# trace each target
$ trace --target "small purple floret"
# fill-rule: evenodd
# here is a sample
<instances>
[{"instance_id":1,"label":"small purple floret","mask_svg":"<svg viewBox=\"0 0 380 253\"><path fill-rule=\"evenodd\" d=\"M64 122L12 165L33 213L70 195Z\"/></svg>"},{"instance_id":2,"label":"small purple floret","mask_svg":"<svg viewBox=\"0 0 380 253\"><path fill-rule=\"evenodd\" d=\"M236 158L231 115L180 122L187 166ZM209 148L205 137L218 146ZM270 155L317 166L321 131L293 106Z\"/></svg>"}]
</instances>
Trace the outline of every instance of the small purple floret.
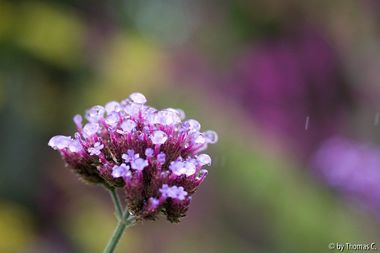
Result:
<instances>
[{"instance_id":1,"label":"small purple floret","mask_svg":"<svg viewBox=\"0 0 380 253\"><path fill-rule=\"evenodd\" d=\"M157 157L157 162L161 163L162 164L165 162L166 158L166 157L165 153L162 152L158 154Z\"/></svg>"},{"instance_id":2,"label":"small purple floret","mask_svg":"<svg viewBox=\"0 0 380 253\"><path fill-rule=\"evenodd\" d=\"M142 171L144 168L148 166L148 161L145 160L141 158L138 158L134 160L131 163L131 165L132 169L139 170L137 171Z\"/></svg>"},{"instance_id":3,"label":"small purple floret","mask_svg":"<svg viewBox=\"0 0 380 253\"><path fill-rule=\"evenodd\" d=\"M154 151L152 148L148 148L145 150L145 154L147 158L149 158L153 157Z\"/></svg>"},{"instance_id":4,"label":"small purple floret","mask_svg":"<svg viewBox=\"0 0 380 253\"><path fill-rule=\"evenodd\" d=\"M120 166L116 165L112 168L112 176L115 178L123 177L123 178L131 176L131 171L129 170L130 168L129 166L123 163Z\"/></svg>"},{"instance_id":5,"label":"small purple floret","mask_svg":"<svg viewBox=\"0 0 380 253\"><path fill-rule=\"evenodd\" d=\"M314 169L321 177L324 181L339 192L348 199L352 200L368 209L372 209L375 213L380 214L380 189L379 185L380 179L380 147L373 144L369 144L356 142L347 138L335 137L324 142L312 158L312 165Z\"/></svg>"},{"instance_id":6,"label":"small purple floret","mask_svg":"<svg viewBox=\"0 0 380 253\"><path fill-rule=\"evenodd\" d=\"M91 156L94 155L98 155L96 156L100 155L101 151L104 147L104 145L99 142L96 142L93 146L93 147L88 148L88 151Z\"/></svg>"},{"instance_id":7,"label":"small purple floret","mask_svg":"<svg viewBox=\"0 0 380 253\"><path fill-rule=\"evenodd\" d=\"M139 154L135 154L134 150L130 149L128 149L126 154L124 154L122 155L122 159L127 163L129 163L135 160L135 159L139 158Z\"/></svg>"},{"instance_id":8,"label":"small purple floret","mask_svg":"<svg viewBox=\"0 0 380 253\"><path fill-rule=\"evenodd\" d=\"M170 187L166 184L164 184L161 188L160 190L161 194L164 198L170 198L180 200L184 200L188 194L181 185L179 188L178 186L174 186Z\"/></svg>"}]
</instances>

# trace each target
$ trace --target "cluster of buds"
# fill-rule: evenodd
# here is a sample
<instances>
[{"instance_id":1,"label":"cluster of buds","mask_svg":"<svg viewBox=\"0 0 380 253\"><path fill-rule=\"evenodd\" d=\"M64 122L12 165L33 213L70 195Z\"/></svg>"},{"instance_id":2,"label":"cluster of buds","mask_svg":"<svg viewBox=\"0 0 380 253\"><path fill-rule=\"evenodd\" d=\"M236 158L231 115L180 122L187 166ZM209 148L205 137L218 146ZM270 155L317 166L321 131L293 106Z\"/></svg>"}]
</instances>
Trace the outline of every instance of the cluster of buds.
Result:
<instances>
[{"instance_id":1,"label":"cluster of buds","mask_svg":"<svg viewBox=\"0 0 380 253\"><path fill-rule=\"evenodd\" d=\"M200 132L200 123L194 119L185 120L185 115L182 110L169 108L161 110L145 105L147 100L142 93L132 93L130 97L120 102L112 101L103 106L98 105L87 110L85 117L88 122L84 124L81 115L75 115L74 120L77 130L74 137L58 135L51 138L48 145L59 151L66 163L83 179L88 182L104 184L107 188L123 188L130 212L139 220L146 219L155 219L160 212L164 213L169 221L176 222L185 215L191 200L192 195L205 178L208 171L203 167L211 165L211 159L208 154L198 154L207 148L207 145L217 142L217 134L213 131Z\"/></svg>"}]
</instances>

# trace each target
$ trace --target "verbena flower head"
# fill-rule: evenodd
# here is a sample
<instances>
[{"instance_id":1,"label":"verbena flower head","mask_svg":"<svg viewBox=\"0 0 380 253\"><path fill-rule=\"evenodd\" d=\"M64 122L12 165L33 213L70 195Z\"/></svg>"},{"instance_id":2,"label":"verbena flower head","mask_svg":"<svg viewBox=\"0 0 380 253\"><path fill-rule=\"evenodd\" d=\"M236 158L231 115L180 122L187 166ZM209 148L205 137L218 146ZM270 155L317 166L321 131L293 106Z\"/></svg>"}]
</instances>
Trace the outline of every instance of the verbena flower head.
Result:
<instances>
[{"instance_id":1,"label":"verbena flower head","mask_svg":"<svg viewBox=\"0 0 380 253\"><path fill-rule=\"evenodd\" d=\"M214 131L200 132L200 123L194 119L185 120L185 115L182 110L169 108L161 110L145 105L147 100L142 93L133 93L127 99L120 102L112 101L103 106L97 105L86 111L87 122L83 122L81 115L75 115L74 120L77 130L73 137L59 135L51 138L48 145L59 151L66 163L82 178L88 182L104 184L107 188L120 187L124 188L130 211L139 219L155 219L160 212L164 213L169 221L176 222L185 215L191 200L192 195L203 181L207 174L206 166L212 165L210 155L199 153L207 148L208 144L216 143L218 138Z\"/></svg>"}]
</instances>

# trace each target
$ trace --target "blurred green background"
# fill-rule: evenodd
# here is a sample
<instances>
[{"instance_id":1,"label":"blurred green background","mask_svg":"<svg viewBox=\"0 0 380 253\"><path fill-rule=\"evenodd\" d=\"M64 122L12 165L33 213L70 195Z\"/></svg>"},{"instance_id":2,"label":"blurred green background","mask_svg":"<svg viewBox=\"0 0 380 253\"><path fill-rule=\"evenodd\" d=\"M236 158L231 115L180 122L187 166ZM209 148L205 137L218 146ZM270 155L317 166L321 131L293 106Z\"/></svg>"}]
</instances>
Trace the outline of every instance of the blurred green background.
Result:
<instances>
[{"instance_id":1,"label":"blurred green background","mask_svg":"<svg viewBox=\"0 0 380 253\"><path fill-rule=\"evenodd\" d=\"M158 253L289 252L334 252L326 247L330 242L353 243L377 242L380 248L379 212L367 209L359 202L350 201L319 178L310 166L310 160L324 139L337 135L344 135L362 142L379 143L379 127L376 118L379 110L380 74L380 28L379 1L327 1L321 0L203 1L164 0L126 1L55 0L51 1L0 1L0 156L1 160L0 193L0 253L101 252L115 225L111 202L106 192L97 187L83 184L65 167L58 154L46 146L50 137L57 134L71 135L74 131L72 116L93 105L126 98L132 91L144 92L151 106L182 108L189 118L199 119L203 129L215 129L219 135L219 142L208 150L214 160L207 179L195 196L187 217L179 224L171 224L162 219L157 222L146 222L127 231L118 252Z\"/></svg>"}]
</instances>

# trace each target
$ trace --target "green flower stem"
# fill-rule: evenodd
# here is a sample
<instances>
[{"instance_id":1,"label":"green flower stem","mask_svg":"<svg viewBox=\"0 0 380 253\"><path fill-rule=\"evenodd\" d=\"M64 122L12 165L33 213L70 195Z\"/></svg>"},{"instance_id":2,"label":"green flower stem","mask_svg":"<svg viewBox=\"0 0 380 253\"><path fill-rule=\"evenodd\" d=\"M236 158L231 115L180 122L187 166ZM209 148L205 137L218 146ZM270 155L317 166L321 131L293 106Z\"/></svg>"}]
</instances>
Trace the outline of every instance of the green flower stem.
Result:
<instances>
[{"instance_id":1,"label":"green flower stem","mask_svg":"<svg viewBox=\"0 0 380 253\"><path fill-rule=\"evenodd\" d=\"M116 188L110 188L112 189L108 189L110 193L115 209L116 216L119 221L122 220L123 212L122 213L122 208L121 204L120 199L115 189Z\"/></svg>"},{"instance_id":2,"label":"green flower stem","mask_svg":"<svg viewBox=\"0 0 380 253\"><path fill-rule=\"evenodd\" d=\"M111 197L113 201L115 207L115 211L118 219L118 224L114 231L112 236L103 252L104 253L113 253L115 250L126 228L134 224L135 220L133 216L131 216L127 207L123 210L125 211L123 213L122 210L120 199L115 189L109 189Z\"/></svg>"},{"instance_id":3,"label":"green flower stem","mask_svg":"<svg viewBox=\"0 0 380 253\"><path fill-rule=\"evenodd\" d=\"M133 219L128 219L129 217L129 212L127 208L126 209L123 215L123 219L119 221L117 226L115 230L104 251L102 252L105 253L113 253L117 246L126 228L132 224L133 223Z\"/></svg>"}]
</instances>

